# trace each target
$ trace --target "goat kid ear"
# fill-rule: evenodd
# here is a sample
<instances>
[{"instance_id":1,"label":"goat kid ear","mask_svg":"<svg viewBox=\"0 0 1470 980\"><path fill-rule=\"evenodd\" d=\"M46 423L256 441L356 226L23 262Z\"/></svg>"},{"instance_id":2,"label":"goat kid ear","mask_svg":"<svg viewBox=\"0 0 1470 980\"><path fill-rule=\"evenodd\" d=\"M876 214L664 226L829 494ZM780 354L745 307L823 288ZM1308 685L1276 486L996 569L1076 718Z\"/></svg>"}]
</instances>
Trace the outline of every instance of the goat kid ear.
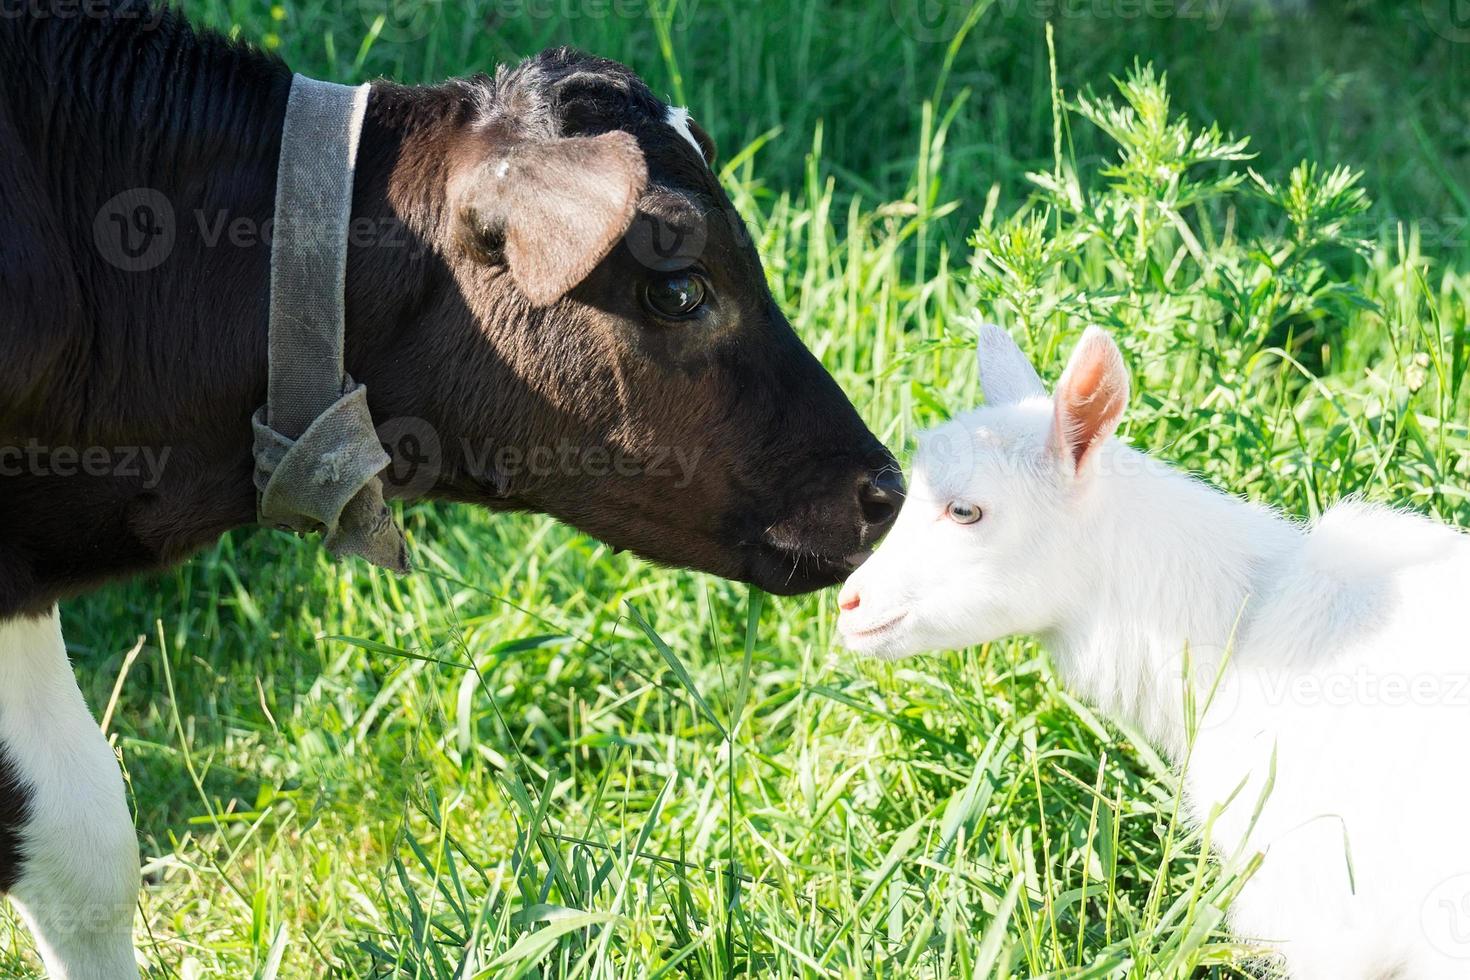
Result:
<instances>
[{"instance_id":1,"label":"goat kid ear","mask_svg":"<svg viewBox=\"0 0 1470 980\"><path fill-rule=\"evenodd\" d=\"M987 405L1002 405L1015 403L1033 397L1046 397L1045 387L1030 362L1006 331L997 325L986 323L978 327L978 358L982 392Z\"/></svg>"},{"instance_id":2,"label":"goat kid ear","mask_svg":"<svg viewBox=\"0 0 1470 980\"><path fill-rule=\"evenodd\" d=\"M1048 447L1080 475L1095 454L1095 450L1113 434L1121 421L1129 395L1128 372L1119 349L1109 334L1098 327L1089 327L1077 344L1054 394L1054 416Z\"/></svg>"},{"instance_id":3,"label":"goat kid ear","mask_svg":"<svg viewBox=\"0 0 1470 980\"><path fill-rule=\"evenodd\" d=\"M501 253L514 282L531 303L539 307L554 303L582 281L629 229L647 182L646 160L631 133L612 131L597 136L518 141L471 169L455 189L460 217L473 239L487 251Z\"/></svg>"}]
</instances>

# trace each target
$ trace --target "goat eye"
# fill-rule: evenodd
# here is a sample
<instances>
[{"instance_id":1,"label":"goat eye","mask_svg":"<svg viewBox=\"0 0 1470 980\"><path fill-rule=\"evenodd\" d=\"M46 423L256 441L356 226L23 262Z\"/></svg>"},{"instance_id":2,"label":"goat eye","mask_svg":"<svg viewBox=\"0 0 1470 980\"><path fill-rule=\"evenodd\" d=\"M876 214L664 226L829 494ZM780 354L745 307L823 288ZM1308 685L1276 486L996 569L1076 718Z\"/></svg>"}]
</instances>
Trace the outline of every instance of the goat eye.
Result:
<instances>
[{"instance_id":1,"label":"goat eye","mask_svg":"<svg viewBox=\"0 0 1470 980\"><path fill-rule=\"evenodd\" d=\"M683 318L691 315L704 305L707 292L706 282L699 274L690 272L672 274L651 280L644 287L643 300L649 310L659 316L667 318Z\"/></svg>"},{"instance_id":2,"label":"goat eye","mask_svg":"<svg viewBox=\"0 0 1470 980\"><path fill-rule=\"evenodd\" d=\"M966 525L978 522L982 516L982 510L978 505L960 502L952 502L947 505L946 512L947 516L957 524Z\"/></svg>"}]
</instances>

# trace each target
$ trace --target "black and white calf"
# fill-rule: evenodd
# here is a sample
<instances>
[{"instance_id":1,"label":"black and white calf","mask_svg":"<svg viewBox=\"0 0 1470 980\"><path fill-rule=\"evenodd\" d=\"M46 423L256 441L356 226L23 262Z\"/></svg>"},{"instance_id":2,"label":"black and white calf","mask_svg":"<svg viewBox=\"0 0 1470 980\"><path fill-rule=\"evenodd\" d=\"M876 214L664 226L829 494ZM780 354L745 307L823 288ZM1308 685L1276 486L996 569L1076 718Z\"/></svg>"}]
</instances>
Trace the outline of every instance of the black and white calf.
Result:
<instances>
[{"instance_id":1,"label":"black and white calf","mask_svg":"<svg viewBox=\"0 0 1470 980\"><path fill-rule=\"evenodd\" d=\"M789 595L839 582L893 520L902 490L893 461L775 306L756 251L711 168L712 144L686 113L660 102L628 68L562 48L496 73L429 87L371 86L357 154L345 279L345 371L365 386L377 431L409 431L438 451L385 470L386 492L551 514L608 542L664 564L697 568ZM115 980L136 976L130 934L139 863L119 768L75 686L57 624L57 602L117 578L166 568L256 517L251 415L266 400L270 231L290 69L252 48L193 30L177 15L131 0L30 0L0 24L0 882L34 928L42 956L57 980Z\"/></svg>"}]
</instances>

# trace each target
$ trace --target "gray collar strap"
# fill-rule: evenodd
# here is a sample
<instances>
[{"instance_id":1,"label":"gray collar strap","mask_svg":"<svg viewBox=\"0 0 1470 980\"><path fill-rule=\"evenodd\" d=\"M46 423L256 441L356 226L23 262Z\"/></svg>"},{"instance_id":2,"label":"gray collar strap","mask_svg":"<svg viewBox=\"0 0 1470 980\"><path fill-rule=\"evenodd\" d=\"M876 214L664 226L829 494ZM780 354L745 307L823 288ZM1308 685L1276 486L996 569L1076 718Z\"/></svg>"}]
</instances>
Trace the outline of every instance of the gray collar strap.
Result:
<instances>
[{"instance_id":1,"label":"gray collar strap","mask_svg":"<svg viewBox=\"0 0 1470 980\"><path fill-rule=\"evenodd\" d=\"M299 533L323 532L326 546L333 556L357 555L381 567L404 573L409 567L406 542L385 504L379 473L391 462L376 434L367 403L365 387L352 381L344 367L344 287L355 161L370 86L350 87L297 76L293 77L284 123L278 170L271 257L268 402L252 417L259 523Z\"/></svg>"}]
</instances>

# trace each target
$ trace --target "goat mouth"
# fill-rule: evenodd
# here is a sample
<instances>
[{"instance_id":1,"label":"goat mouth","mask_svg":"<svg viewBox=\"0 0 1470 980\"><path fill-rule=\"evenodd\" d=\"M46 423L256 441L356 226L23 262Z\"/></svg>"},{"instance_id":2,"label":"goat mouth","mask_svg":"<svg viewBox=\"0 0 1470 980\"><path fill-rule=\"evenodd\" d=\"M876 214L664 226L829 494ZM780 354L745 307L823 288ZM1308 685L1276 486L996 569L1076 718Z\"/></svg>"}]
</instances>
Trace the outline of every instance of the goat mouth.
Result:
<instances>
[{"instance_id":1,"label":"goat mouth","mask_svg":"<svg viewBox=\"0 0 1470 980\"><path fill-rule=\"evenodd\" d=\"M899 625L908 615L908 610L900 610L888 617L873 624L854 629L839 627L847 640L872 639L887 633Z\"/></svg>"}]
</instances>

